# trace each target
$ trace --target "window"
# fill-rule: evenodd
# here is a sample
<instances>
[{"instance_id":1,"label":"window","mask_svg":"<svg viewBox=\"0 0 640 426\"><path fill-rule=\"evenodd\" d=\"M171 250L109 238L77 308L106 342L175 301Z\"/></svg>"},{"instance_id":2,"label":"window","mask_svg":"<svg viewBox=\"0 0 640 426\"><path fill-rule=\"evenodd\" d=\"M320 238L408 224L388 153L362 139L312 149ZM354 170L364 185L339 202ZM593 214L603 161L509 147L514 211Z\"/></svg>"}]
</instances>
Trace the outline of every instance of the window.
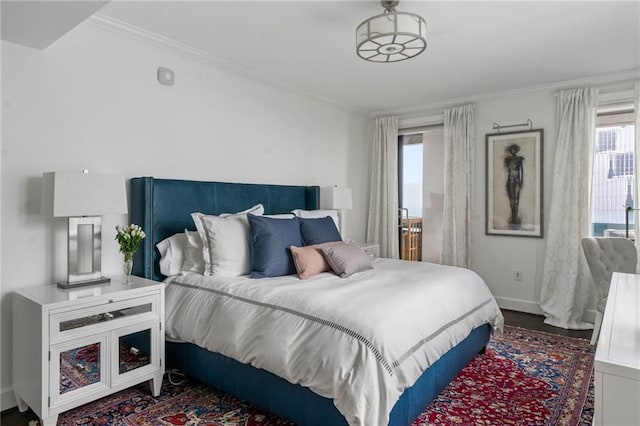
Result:
<instances>
[{"instance_id":1,"label":"window","mask_svg":"<svg viewBox=\"0 0 640 426\"><path fill-rule=\"evenodd\" d=\"M408 210L408 216L418 217L422 217L423 183L423 133L399 135L399 206Z\"/></svg>"},{"instance_id":2,"label":"window","mask_svg":"<svg viewBox=\"0 0 640 426\"><path fill-rule=\"evenodd\" d=\"M627 107L604 113L599 112L596 122L596 137L593 161L592 202L592 232L594 236L609 236L615 234L615 230L624 230L626 221L626 207L640 206L634 199L635 176L634 175L635 137L634 114L632 108ZM629 215L630 223L633 223L633 215Z\"/></svg>"},{"instance_id":3,"label":"window","mask_svg":"<svg viewBox=\"0 0 640 426\"><path fill-rule=\"evenodd\" d=\"M626 152L624 153L615 153L613 158L614 160L612 163L612 177L630 176L634 175L634 152Z\"/></svg>"},{"instance_id":4,"label":"window","mask_svg":"<svg viewBox=\"0 0 640 426\"><path fill-rule=\"evenodd\" d=\"M605 151L616 151L616 133L614 129L601 129L597 134L597 139L595 151L597 153Z\"/></svg>"},{"instance_id":5,"label":"window","mask_svg":"<svg viewBox=\"0 0 640 426\"><path fill-rule=\"evenodd\" d=\"M442 231L442 221L444 197L444 145L443 126L435 125L401 131L398 140L398 170L399 232L399 252L402 259L409 260L419 260L437 263L441 263Z\"/></svg>"},{"instance_id":6,"label":"window","mask_svg":"<svg viewBox=\"0 0 640 426\"><path fill-rule=\"evenodd\" d=\"M423 204L423 164L424 134L420 132L399 135L398 144L398 171L399 231L399 250L400 258L404 260L422 260L422 226Z\"/></svg>"}]
</instances>

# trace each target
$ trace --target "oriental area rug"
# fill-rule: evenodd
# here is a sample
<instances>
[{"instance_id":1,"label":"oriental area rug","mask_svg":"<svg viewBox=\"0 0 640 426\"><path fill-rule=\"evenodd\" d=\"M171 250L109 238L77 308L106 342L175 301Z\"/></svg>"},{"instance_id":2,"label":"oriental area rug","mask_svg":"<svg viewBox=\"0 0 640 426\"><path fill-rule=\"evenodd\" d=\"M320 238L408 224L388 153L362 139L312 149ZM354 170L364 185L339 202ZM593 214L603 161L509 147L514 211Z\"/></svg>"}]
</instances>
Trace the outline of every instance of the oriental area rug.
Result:
<instances>
[{"instance_id":1,"label":"oriental area rug","mask_svg":"<svg viewBox=\"0 0 640 426\"><path fill-rule=\"evenodd\" d=\"M504 335L491 340L485 353L476 357L422 413L412 426L443 425L590 425L593 414L593 385L592 372L595 348L586 340L561 336L514 327L505 326ZM291 423L209 386L190 380L180 385L172 385L165 380L161 394L158 398L151 397L146 383L112 395L61 414L57 425L67 426L92 425L174 425L239 426L291 425Z\"/></svg>"}]
</instances>

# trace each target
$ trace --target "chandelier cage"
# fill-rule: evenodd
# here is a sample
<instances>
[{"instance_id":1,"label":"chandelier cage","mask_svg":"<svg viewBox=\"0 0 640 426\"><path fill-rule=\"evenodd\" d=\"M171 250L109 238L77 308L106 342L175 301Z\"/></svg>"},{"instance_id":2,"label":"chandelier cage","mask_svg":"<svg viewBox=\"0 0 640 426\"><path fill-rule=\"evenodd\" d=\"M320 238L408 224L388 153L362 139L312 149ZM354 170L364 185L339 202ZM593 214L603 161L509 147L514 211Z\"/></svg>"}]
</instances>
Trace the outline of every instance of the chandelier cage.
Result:
<instances>
[{"instance_id":1,"label":"chandelier cage","mask_svg":"<svg viewBox=\"0 0 640 426\"><path fill-rule=\"evenodd\" d=\"M426 38L426 21L419 15L407 12L397 12L394 7L397 3L382 0L381 3L385 10L382 14L371 17L362 22L356 29L356 48L358 56L367 61L385 63L402 61L417 56L425 50L427 45Z\"/></svg>"}]
</instances>

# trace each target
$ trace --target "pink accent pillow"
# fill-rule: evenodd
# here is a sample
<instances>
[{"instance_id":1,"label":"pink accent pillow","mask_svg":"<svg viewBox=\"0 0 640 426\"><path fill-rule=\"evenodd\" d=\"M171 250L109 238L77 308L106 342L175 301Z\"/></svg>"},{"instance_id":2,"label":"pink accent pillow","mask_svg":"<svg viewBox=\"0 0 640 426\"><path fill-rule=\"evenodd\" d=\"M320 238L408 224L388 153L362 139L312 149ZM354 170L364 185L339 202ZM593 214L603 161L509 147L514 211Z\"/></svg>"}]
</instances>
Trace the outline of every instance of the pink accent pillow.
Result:
<instances>
[{"instance_id":1,"label":"pink accent pillow","mask_svg":"<svg viewBox=\"0 0 640 426\"><path fill-rule=\"evenodd\" d=\"M290 248L292 256L298 275L300 279L306 279L323 272L331 271L331 268L327 262L322 252L321 248L334 246L343 242L329 242L325 243L301 247L291 246Z\"/></svg>"}]
</instances>

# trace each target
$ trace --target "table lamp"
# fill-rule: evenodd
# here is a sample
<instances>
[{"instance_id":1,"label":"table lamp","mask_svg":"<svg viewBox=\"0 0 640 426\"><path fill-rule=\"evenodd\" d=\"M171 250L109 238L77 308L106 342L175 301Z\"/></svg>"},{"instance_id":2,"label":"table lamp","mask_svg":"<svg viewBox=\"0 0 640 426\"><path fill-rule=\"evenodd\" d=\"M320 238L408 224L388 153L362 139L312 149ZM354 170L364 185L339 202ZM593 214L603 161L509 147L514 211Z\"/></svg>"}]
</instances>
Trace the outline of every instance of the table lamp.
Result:
<instances>
[{"instance_id":1,"label":"table lamp","mask_svg":"<svg viewBox=\"0 0 640 426\"><path fill-rule=\"evenodd\" d=\"M101 232L102 214L127 214L127 206L125 181L122 175L90 173L86 169L82 172L55 172L43 173L42 209L45 216L68 217L68 237L67 241L68 255L67 281L58 283L58 287L63 289L110 282L110 278L101 275Z\"/></svg>"},{"instance_id":2,"label":"table lamp","mask_svg":"<svg viewBox=\"0 0 640 426\"><path fill-rule=\"evenodd\" d=\"M341 234L344 228L343 217L343 210L348 210L352 209L352 193L350 188L334 186L332 187L321 188L321 208L326 209L338 210L339 226Z\"/></svg>"}]
</instances>

